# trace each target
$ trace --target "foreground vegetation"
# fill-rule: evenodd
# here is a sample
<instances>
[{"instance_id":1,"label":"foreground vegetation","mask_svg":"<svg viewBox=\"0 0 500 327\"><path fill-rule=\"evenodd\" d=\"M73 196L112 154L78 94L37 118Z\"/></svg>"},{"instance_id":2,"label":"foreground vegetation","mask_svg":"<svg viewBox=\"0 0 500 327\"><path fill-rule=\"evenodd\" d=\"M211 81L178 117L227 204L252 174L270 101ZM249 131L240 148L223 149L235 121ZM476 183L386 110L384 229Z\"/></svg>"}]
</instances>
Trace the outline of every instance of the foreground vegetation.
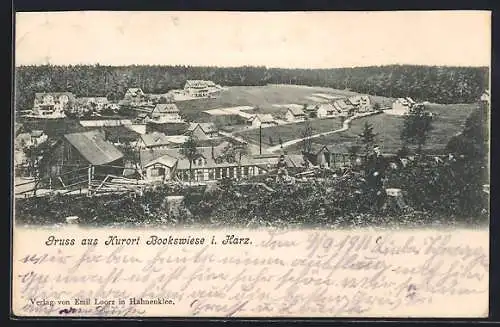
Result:
<instances>
[{"instance_id":1,"label":"foreground vegetation","mask_svg":"<svg viewBox=\"0 0 500 327\"><path fill-rule=\"evenodd\" d=\"M481 187L485 179L484 169L480 170L474 165L467 165L462 161L438 163L428 159L417 158L405 167L399 166L388 172L386 186L402 188L405 192L404 199L408 207L398 207L387 201L385 207L377 207L376 189L370 187L362 171L339 172L325 171L320 174L322 178L291 184L281 183L271 179L266 181L272 192L256 185L239 185L228 180L220 182L217 187L187 187L162 185L148 190L142 194L117 194L88 198L84 196L60 196L20 199L16 201L16 222L24 224L64 223L65 217L77 215L83 225L142 225L147 224L176 225L193 225L262 227L311 226L340 227L353 227L383 225L418 226L438 222L446 224L484 224L488 222L488 197ZM165 198L170 195L184 195L182 206L174 211Z\"/></svg>"}]
</instances>

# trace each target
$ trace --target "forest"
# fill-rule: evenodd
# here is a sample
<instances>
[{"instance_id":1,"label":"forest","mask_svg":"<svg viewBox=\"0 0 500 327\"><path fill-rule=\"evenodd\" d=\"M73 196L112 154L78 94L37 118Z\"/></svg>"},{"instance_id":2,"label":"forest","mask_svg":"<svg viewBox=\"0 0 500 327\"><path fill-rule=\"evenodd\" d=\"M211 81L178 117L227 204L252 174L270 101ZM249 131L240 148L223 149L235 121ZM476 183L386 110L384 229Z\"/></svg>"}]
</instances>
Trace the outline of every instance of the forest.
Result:
<instances>
[{"instance_id":1,"label":"forest","mask_svg":"<svg viewBox=\"0 0 500 327\"><path fill-rule=\"evenodd\" d=\"M224 86L256 86L270 84L291 84L345 89L366 94L391 97L411 97L419 101L428 101L436 103L469 103L477 101L484 90L488 88L489 72L488 67L454 67L398 65L324 69L299 69L267 68L263 66L223 67L160 66L107 66L95 65L58 66L50 65L15 67L15 100L17 110L31 109L35 92L73 92L77 97L92 96L106 96L110 100L117 100L122 98L128 87L141 87L145 93L165 93L170 90L183 88L187 79L207 79Z\"/></svg>"}]
</instances>

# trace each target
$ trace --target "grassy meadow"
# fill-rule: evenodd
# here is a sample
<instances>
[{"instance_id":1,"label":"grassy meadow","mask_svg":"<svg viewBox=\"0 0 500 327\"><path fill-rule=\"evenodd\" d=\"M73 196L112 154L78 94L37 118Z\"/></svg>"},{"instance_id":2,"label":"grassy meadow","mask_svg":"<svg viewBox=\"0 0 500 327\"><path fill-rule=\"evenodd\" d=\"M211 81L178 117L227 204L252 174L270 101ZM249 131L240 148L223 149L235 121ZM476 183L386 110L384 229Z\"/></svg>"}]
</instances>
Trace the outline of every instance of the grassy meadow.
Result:
<instances>
[{"instance_id":1,"label":"grassy meadow","mask_svg":"<svg viewBox=\"0 0 500 327\"><path fill-rule=\"evenodd\" d=\"M298 122L300 123L288 124L262 128L262 142L264 146L268 146L279 145L280 137L283 143L301 137L305 127L305 122ZM317 119L309 121L313 134L323 133L341 128L342 124L340 119L337 118L333 119ZM236 133L237 135L242 137L252 143L259 144L259 129L253 129Z\"/></svg>"},{"instance_id":2,"label":"grassy meadow","mask_svg":"<svg viewBox=\"0 0 500 327\"><path fill-rule=\"evenodd\" d=\"M177 105L184 116L191 120L202 121L208 121L212 118L207 114L203 113L204 110L219 108L238 106L250 106L259 107L255 112L264 113L271 113L277 117L284 116L287 109L273 106L275 104L308 104L315 103L307 98L315 93L321 93L340 96L350 96L359 94L346 90L338 90L330 88L289 85L267 85L265 86L238 86L230 87L226 90L222 91L218 97L212 99L206 98L191 100L177 102ZM390 99L384 97L374 96L371 98L376 102L383 104L391 103Z\"/></svg>"},{"instance_id":3,"label":"grassy meadow","mask_svg":"<svg viewBox=\"0 0 500 327\"><path fill-rule=\"evenodd\" d=\"M383 151L389 153L393 153L400 149L402 144L400 138L401 129L403 125L403 117L384 114L380 114L354 120L347 131L320 137L316 139L313 139L313 143L328 145L332 151L339 152L347 152L349 147L357 141L359 135L362 131L365 122L371 123L377 136L377 141L381 146ZM476 108L476 104L462 104L444 105L432 104L427 107L434 114L433 125L433 129L430 133L424 149L429 152L438 152L444 148L451 137L462 131L464 122L471 112ZM289 147L290 152L300 152L300 145Z\"/></svg>"}]
</instances>

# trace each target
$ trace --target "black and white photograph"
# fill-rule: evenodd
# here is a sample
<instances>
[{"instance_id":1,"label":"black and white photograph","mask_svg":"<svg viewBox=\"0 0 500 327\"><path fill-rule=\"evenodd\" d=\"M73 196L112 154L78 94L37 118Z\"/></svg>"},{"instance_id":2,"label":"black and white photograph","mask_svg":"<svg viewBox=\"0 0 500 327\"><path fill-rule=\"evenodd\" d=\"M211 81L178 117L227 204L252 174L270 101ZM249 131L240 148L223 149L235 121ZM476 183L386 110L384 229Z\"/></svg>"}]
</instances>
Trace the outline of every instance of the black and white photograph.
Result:
<instances>
[{"instance_id":1,"label":"black and white photograph","mask_svg":"<svg viewBox=\"0 0 500 327\"><path fill-rule=\"evenodd\" d=\"M491 13L484 11L269 12L18 12L15 16L13 163L14 171L14 313L23 316L61 316L360 317L476 317L488 315L488 249L490 209L490 109Z\"/></svg>"}]
</instances>

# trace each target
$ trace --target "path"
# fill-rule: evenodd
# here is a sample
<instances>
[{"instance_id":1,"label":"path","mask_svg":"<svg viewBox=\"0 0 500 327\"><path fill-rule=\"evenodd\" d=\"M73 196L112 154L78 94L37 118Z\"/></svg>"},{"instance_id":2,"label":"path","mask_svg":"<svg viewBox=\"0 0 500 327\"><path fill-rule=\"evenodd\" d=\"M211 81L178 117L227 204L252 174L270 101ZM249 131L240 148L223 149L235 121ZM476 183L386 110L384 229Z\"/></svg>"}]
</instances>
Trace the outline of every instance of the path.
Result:
<instances>
[{"instance_id":1,"label":"path","mask_svg":"<svg viewBox=\"0 0 500 327\"><path fill-rule=\"evenodd\" d=\"M356 119L377 114L381 112L368 112L366 113L360 113L348 118L343 122L343 126L339 129L332 131L315 134L307 138L301 138L290 140L285 142L280 145L270 147L265 150L270 153L271 153L288 147L301 142L306 139L310 139L319 138L319 137L337 133L345 131L350 127L350 122Z\"/></svg>"}]
</instances>

